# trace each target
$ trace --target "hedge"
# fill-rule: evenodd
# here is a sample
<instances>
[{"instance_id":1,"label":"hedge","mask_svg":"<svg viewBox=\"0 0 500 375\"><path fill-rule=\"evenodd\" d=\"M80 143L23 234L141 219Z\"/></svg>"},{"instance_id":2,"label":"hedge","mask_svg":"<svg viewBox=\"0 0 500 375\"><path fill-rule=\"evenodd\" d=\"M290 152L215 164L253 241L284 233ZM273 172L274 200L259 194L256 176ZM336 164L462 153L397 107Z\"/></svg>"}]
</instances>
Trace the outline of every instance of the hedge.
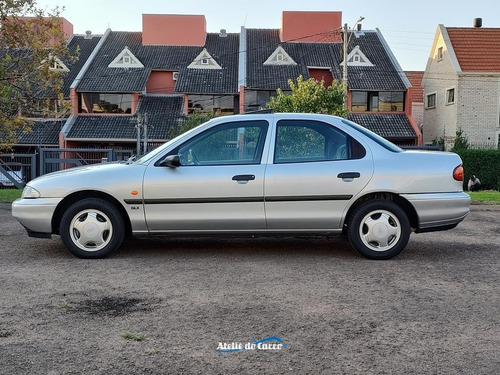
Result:
<instances>
[{"instance_id":1,"label":"hedge","mask_svg":"<svg viewBox=\"0 0 500 375\"><path fill-rule=\"evenodd\" d=\"M482 185L482 189L487 189L500 190L500 150L482 150L465 149L454 151L462 158L465 174L464 188L466 189L469 178L473 174L480 179Z\"/></svg>"}]
</instances>

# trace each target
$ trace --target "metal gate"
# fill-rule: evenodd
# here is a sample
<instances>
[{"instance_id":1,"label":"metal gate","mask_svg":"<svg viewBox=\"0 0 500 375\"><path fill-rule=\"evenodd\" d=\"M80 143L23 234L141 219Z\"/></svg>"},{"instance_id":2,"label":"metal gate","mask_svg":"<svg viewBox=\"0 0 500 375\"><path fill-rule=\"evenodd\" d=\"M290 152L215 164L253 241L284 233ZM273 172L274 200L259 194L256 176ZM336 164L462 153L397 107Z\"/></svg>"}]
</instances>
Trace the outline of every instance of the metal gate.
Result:
<instances>
[{"instance_id":1,"label":"metal gate","mask_svg":"<svg viewBox=\"0 0 500 375\"><path fill-rule=\"evenodd\" d=\"M109 149L67 148L47 148L45 149L40 149L40 173L41 175L77 166L81 166L105 162L126 160L133 155L133 150Z\"/></svg>"},{"instance_id":2,"label":"metal gate","mask_svg":"<svg viewBox=\"0 0 500 375\"><path fill-rule=\"evenodd\" d=\"M23 189L26 183L37 176L36 165L36 154L17 154L14 153L10 154L0 154L0 188L14 188Z\"/></svg>"}]
</instances>

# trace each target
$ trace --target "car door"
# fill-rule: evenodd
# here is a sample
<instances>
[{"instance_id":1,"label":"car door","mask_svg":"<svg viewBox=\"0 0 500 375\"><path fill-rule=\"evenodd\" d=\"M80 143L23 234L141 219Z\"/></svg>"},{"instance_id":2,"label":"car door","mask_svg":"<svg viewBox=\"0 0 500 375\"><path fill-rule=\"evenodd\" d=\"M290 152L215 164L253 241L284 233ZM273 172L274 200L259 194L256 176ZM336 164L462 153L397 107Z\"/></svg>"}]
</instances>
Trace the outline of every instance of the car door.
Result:
<instances>
[{"instance_id":1,"label":"car door","mask_svg":"<svg viewBox=\"0 0 500 375\"><path fill-rule=\"evenodd\" d=\"M373 164L371 156L361 144L344 132L332 125L321 121L303 120L279 120L276 125L274 140L274 152L269 155L270 159L265 178L265 203L267 228L271 230L283 230L298 229L309 230L340 229L343 214L352 198L366 186L373 173Z\"/></svg>"},{"instance_id":2,"label":"car door","mask_svg":"<svg viewBox=\"0 0 500 375\"><path fill-rule=\"evenodd\" d=\"M265 165L261 163L268 131L268 122L263 120L249 120L219 124L194 136L177 147L166 155L176 155L179 165L175 167L160 166L161 159L147 167L144 178L144 199L146 220L150 233L176 231L215 231L238 230L245 231L265 228L265 220L263 192Z\"/></svg>"}]
</instances>

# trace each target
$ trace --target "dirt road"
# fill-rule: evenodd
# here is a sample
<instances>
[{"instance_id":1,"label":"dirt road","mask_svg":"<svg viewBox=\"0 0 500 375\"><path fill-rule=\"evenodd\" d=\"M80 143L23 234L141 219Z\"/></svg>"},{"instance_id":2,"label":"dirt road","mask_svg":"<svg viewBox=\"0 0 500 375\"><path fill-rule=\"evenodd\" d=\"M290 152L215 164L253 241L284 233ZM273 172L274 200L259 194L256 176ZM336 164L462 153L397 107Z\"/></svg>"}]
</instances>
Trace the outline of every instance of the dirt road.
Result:
<instances>
[{"instance_id":1,"label":"dirt road","mask_svg":"<svg viewBox=\"0 0 500 375\"><path fill-rule=\"evenodd\" d=\"M130 240L113 257L103 260L80 260L66 251L58 237L48 240L27 238L23 229L10 215L10 205L2 204L0 211L0 374L238 374L242 373L263 374L376 374L380 373L407 374L437 373L500 374L500 206L473 206L469 217L453 231L412 235L408 248L397 258L387 261L371 261L358 256L344 239L254 239ZM221 350L243 346L242 350L217 352Z\"/></svg>"}]
</instances>

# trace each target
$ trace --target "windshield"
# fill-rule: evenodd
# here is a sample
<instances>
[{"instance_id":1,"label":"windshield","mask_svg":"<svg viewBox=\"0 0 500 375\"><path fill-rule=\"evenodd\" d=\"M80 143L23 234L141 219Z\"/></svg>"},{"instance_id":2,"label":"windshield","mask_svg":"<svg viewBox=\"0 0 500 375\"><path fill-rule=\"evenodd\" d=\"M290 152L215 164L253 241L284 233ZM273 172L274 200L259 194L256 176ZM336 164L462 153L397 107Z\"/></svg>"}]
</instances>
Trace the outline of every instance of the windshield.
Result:
<instances>
[{"instance_id":1,"label":"windshield","mask_svg":"<svg viewBox=\"0 0 500 375\"><path fill-rule=\"evenodd\" d=\"M214 120L210 120L194 128L187 131L168 141L164 144L156 148L135 161L135 163L146 163L160 154L171 145L175 143L177 140L194 131L200 127Z\"/></svg>"},{"instance_id":2,"label":"windshield","mask_svg":"<svg viewBox=\"0 0 500 375\"><path fill-rule=\"evenodd\" d=\"M392 152L403 152L403 150L399 147L384 138L362 126L346 119L342 119L342 122L358 131L377 143L388 150Z\"/></svg>"}]
</instances>

